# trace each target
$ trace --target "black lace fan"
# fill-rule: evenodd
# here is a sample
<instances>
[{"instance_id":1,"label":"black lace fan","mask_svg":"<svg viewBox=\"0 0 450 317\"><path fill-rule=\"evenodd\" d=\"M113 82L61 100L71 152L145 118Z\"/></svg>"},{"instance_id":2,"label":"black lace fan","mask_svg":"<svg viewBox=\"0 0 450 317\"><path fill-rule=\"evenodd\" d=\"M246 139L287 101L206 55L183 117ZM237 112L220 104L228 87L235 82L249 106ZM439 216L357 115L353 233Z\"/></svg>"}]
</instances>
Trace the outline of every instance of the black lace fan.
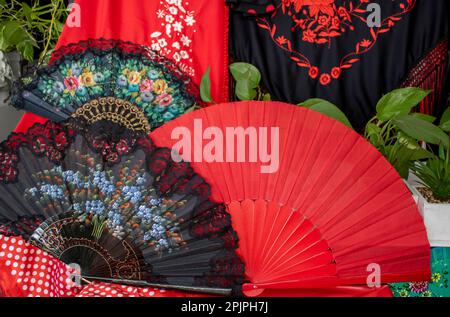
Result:
<instances>
[{"instance_id":1,"label":"black lace fan","mask_svg":"<svg viewBox=\"0 0 450 317\"><path fill-rule=\"evenodd\" d=\"M58 122L65 120L72 116L81 117L91 123L103 120L111 120L126 126L130 129L147 132L183 114L200 102L198 89L189 76L185 74L172 62L143 46L117 40L98 39L85 41L62 47L55 51L50 65L40 69L30 78L24 78L15 84L12 100L14 106Z\"/></svg>"},{"instance_id":2,"label":"black lace fan","mask_svg":"<svg viewBox=\"0 0 450 317\"><path fill-rule=\"evenodd\" d=\"M244 267L234 252L237 246L237 237L231 226L230 217L223 204L211 202L209 185L184 162L173 162L170 149L155 147L149 138L108 121L100 121L89 126L73 121L68 125L54 123L36 124L25 134L13 134L0 146L0 234L19 235L66 263L80 265L82 277L144 286L157 285L183 290L200 291L221 294L227 294L240 285Z\"/></svg>"}]
</instances>

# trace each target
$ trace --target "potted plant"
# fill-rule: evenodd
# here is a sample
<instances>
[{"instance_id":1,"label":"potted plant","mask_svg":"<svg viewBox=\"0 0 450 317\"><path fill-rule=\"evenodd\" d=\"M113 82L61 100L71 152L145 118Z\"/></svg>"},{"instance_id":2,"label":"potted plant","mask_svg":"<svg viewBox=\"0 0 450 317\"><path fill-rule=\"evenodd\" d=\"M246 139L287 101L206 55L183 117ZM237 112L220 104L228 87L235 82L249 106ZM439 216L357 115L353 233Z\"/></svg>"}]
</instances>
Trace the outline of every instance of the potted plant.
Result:
<instances>
[{"instance_id":1,"label":"potted plant","mask_svg":"<svg viewBox=\"0 0 450 317\"><path fill-rule=\"evenodd\" d=\"M418 179L418 184L413 186L413 190L418 197L418 205L425 222L430 243L433 246L450 247L450 146L444 144L436 148L429 148L433 155L425 160L416 162L411 169L413 173ZM440 122L440 127L446 132L450 132L450 107L444 114Z\"/></svg>"},{"instance_id":2,"label":"potted plant","mask_svg":"<svg viewBox=\"0 0 450 317\"><path fill-rule=\"evenodd\" d=\"M9 95L9 90L10 82L20 76L22 68L27 66L26 64L42 63L47 60L62 30L67 13L66 5L64 0L55 0L47 1L42 5L40 0L35 0L31 6L26 3L15 0L0 0L0 64L4 68L0 70L0 86L2 86L0 93L0 106ZM40 56L36 59L35 60L35 56Z\"/></svg>"}]
</instances>

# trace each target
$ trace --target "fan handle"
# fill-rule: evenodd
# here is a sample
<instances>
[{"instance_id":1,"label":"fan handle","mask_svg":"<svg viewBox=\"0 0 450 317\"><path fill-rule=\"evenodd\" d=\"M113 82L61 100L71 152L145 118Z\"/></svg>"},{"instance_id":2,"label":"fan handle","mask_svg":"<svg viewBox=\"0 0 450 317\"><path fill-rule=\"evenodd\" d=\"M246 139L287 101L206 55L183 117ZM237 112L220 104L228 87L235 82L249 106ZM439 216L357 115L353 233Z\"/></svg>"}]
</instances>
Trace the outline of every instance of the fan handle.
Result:
<instances>
[{"instance_id":1,"label":"fan handle","mask_svg":"<svg viewBox=\"0 0 450 317\"><path fill-rule=\"evenodd\" d=\"M144 281L130 280L124 279L104 278L98 277L82 276L83 280L89 283L93 281L109 282L117 284L123 284L131 286L142 287L156 287L177 290L183 291L192 292L202 293L215 295L228 296L232 295L232 289L226 288L219 288L199 287L189 286L175 285L165 284L149 283Z\"/></svg>"}]
</instances>

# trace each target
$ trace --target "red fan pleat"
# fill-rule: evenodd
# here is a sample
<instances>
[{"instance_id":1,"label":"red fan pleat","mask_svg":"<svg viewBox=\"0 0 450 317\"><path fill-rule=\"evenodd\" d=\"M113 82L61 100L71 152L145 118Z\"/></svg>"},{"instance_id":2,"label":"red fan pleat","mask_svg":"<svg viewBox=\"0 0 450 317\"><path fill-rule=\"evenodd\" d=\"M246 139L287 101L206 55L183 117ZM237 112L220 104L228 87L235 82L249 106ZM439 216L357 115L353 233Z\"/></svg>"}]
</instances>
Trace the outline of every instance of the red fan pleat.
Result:
<instances>
[{"instance_id":1,"label":"red fan pleat","mask_svg":"<svg viewBox=\"0 0 450 317\"><path fill-rule=\"evenodd\" d=\"M373 264L379 265L382 283L406 280L411 281L428 280L430 273L429 262L430 252L424 224L409 191L397 173L378 151L356 133L338 122L308 109L276 102L242 102L218 105L192 112L168 123L153 132L151 136L158 146L172 147L180 140L174 128L181 127L192 142L192 151L175 146L185 160L192 161L193 168L212 185L212 199L226 202L240 240L239 254L246 261L246 275L249 282L242 287L247 295L258 295L277 290L310 289L354 285L366 285ZM258 142L256 152L266 145L270 153L279 153L279 167L272 172L263 173L261 168L270 165L264 155L259 155L255 163L249 155L255 151L255 144L248 141L252 138L247 136L244 150L235 151L226 134L226 128L256 129L258 139L267 132L268 142ZM220 130L224 141L223 161L209 160L201 155L210 142L220 139ZM278 128L279 134L277 139L276 131L270 128ZM245 153L245 159L239 156ZM220 150L216 159L221 156Z\"/></svg>"}]
</instances>

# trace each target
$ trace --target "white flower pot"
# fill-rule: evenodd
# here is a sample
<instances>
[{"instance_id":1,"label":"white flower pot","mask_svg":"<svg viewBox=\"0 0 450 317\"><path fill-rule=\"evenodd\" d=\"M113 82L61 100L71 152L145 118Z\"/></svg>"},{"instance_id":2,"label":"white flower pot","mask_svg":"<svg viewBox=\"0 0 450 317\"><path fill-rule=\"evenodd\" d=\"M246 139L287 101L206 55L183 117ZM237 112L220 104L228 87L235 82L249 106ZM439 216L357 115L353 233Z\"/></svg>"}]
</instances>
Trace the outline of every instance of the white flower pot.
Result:
<instances>
[{"instance_id":1,"label":"white flower pot","mask_svg":"<svg viewBox=\"0 0 450 317\"><path fill-rule=\"evenodd\" d=\"M429 203L417 189L418 186L408 186L412 189L413 195L417 197L417 203L425 224L429 241L432 247L450 247L450 204Z\"/></svg>"}]
</instances>

